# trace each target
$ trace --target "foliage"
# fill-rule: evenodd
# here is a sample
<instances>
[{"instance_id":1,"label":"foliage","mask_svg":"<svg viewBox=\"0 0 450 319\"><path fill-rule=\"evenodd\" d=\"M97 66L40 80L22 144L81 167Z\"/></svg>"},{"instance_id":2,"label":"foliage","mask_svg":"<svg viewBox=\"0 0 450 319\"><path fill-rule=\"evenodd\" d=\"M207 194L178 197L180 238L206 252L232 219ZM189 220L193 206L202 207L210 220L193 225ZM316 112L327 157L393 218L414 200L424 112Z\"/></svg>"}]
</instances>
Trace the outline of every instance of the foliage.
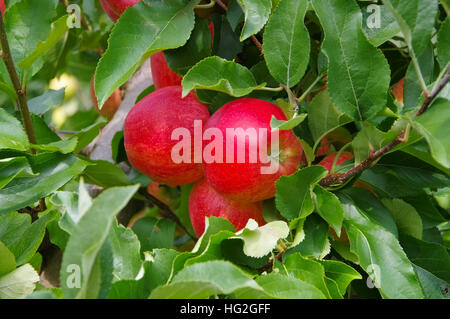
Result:
<instances>
[{"instance_id":1,"label":"foliage","mask_svg":"<svg viewBox=\"0 0 450 319\"><path fill-rule=\"evenodd\" d=\"M108 18L97 1L75 0L82 12L81 27L68 27L74 18L58 0L6 0L4 23L14 68L28 104L29 114L24 116L19 93L5 63L0 63L0 298L44 297L49 298L359 298L374 294L381 298L450 298L450 96L449 92L450 24L448 8L437 0L387 0L378 1L336 0L229 0L227 11L214 0L212 9L202 7L209 1L191 0L145 0L128 9L114 25ZM281 106L288 121L271 120L272 129L292 130L300 140L305 154L303 165L296 173L276 181L276 197L263 203L266 225L260 227L251 219L245 229L237 232L228 220L212 217L207 219L205 233L197 240L190 224L188 202L191 185L175 188L163 187L171 202L165 205L144 191L150 180L132 168L127 159L121 130L109 140L110 158L89 157L92 148L106 123L93 109L89 96L89 81L95 72L95 94L100 108L116 89L121 89L127 100L129 81L152 55L163 50L170 67L182 76L183 96L194 90L212 113L225 103L243 97L261 98ZM318 154L326 138L327 152L352 152L355 159L335 166L334 172L351 174L340 182L328 182L329 172L318 164L325 154ZM46 273L41 259L53 249L62 252L60 270L46 286L37 283ZM403 77L405 81L401 100L394 92L394 87ZM210 20L214 27L213 42L207 28ZM30 139L28 117L36 138ZM152 86L141 93L141 97L153 90Z\"/></svg>"}]
</instances>

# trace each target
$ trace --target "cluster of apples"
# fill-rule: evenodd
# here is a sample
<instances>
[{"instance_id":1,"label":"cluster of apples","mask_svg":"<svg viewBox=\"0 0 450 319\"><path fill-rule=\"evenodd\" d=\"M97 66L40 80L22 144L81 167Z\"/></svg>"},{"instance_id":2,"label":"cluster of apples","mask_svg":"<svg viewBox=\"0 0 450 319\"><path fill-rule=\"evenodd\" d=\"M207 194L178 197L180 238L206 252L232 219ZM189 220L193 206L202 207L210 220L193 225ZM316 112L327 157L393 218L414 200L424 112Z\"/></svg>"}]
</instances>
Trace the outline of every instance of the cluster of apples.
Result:
<instances>
[{"instance_id":1,"label":"cluster of apples","mask_svg":"<svg viewBox=\"0 0 450 319\"><path fill-rule=\"evenodd\" d=\"M126 118L124 128L124 141L128 159L131 165L152 179L149 190L153 195L159 195L155 183L167 185L171 187L195 183L190 195L189 208L193 228L199 236L204 232L205 216L216 216L228 219L237 230L242 229L251 217L261 225L265 223L262 214L262 201L275 196L275 182L280 176L292 174L298 169L303 151L300 143L292 131L280 131L279 136L279 152L278 156L280 163L278 170L272 174L261 174L261 167L266 164L259 159L255 162L249 162L250 151L259 150L260 139L267 137L258 134L256 139L249 139L245 132L249 128L259 132L262 128L267 132L271 132L270 121L273 115L279 120L286 120L284 113L277 105L258 99L242 98L226 104L211 116L207 107L197 99L194 91L182 98L181 78L170 69L162 54L153 55L151 65L156 91L146 96L133 107ZM211 128L219 130L223 136L227 136L227 128L237 132L232 141L225 139L217 140L223 150L227 149L226 143L233 143L231 147L235 150L233 160L226 159L226 154L214 154L217 160L209 162L196 158L196 133L195 121L200 124L200 136L204 139L204 132ZM186 129L189 133L190 149L184 151L190 160L181 162L173 161L173 151L179 141L173 138L173 132L180 128ZM244 145L246 158L242 163L238 161L238 145ZM209 145L200 145L202 156L204 148Z\"/></svg>"},{"instance_id":2,"label":"cluster of apples","mask_svg":"<svg viewBox=\"0 0 450 319\"><path fill-rule=\"evenodd\" d=\"M189 209L192 225L198 237L204 232L206 216L226 217L240 231L251 217L261 225L265 223L262 212L263 207L262 202L274 196L276 191L275 182L282 176L287 176L297 171L301 164L303 152L300 142L291 130L280 131L278 138L278 154L268 154L277 157L278 169L271 174L263 174L261 167L268 165L256 156L256 162L248 160L253 155L248 152L260 151L261 139L266 138L267 149L271 150L271 141L270 136L260 134L262 128L264 132L271 132L270 122L273 115L277 120L287 120L286 116L278 106L263 100L247 98L238 99L224 105L211 116L207 107L197 99L195 92L191 92L182 99L181 77L170 69L162 51L151 56L151 67L154 84L156 90L139 101L131 110L127 116L124 127L124 144L130 164L139 171L153 179L148 188L149 193L169 204L170 199L164 196L160 184L172 187L194 183L189 200ZM215 155L214 162L196 158L197 142L193 139L197 132L194 122L201 123L201 135L210 128L220 131L223 136L227 136L227 129L232 129L235 133L233 140L222 139L217 141L223 150L228 149L227 143L232 143L231 147L234 151L234 158L231 162L223 152ZM179 128L186 129L190 134L190 149L183 151L190 161L176 162L173 158L173 151L179 141L173 139L173 132ZM136 4L138 0L100 0L111 20L116 21L127 7ZM106 117L113 115L115 111L111 105L119 103L120 92L115 92L104 106ZM331 171L336 152L324 158L319 164ZM324 138L318 152L319 157L329 152L329 145ZM342 153L336 164L344 162L354 156L349 153ZM245 160L238 161L238 146L244 145ZM258 133L256 138L251 138L244 133L249 129L253 129ZM204 148L211 145L200 145L202 156ZM210 24L211 36L215 32ZM91 93L95 95L91 84Z\"/></svg>"}]
</instances>

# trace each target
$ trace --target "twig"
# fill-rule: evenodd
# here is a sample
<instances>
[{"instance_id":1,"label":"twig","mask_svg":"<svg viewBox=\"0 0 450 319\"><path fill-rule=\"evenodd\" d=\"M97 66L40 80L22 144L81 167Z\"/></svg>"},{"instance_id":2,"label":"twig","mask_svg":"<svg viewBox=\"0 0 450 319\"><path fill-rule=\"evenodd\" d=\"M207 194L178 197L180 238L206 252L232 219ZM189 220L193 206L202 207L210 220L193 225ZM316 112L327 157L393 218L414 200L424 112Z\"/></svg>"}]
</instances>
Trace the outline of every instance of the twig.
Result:
<instances>
[{"instance_id":1,"label":"twig","mask_svg":"<svg viewBox=\"0 0 450 319\"><path fill-rule=\"evenodd\" d=\"M371 166L376 160L390 151L396 146L401 143L405 142L405 138L408 132L408 128L401 132L399 136L391 142L378 150L371 153L369 157L357 166L343 174L329 174L318 183L322 186L328 186L342 184ZM449 81L450 73L450 68L448 68L444 76L441 81L429 96L426 98L418 112L417 111L416 116L420 116L426 111L433 101L439 94Z\"/></svg>"},{"instance_id":2,"label":"twig","mask_svg":"<svg viewBox=\"0 0 450 319\"><path fill-rule=\"evenodd\" d=\"M228 9L226 5L220 0L216 0L216 2L223 10L227 11Z\"/></svg>"},{"instance_id":3,"label":"twig","mask_svg":"<svg viewBox=\"0 0 450 319\"><path fill-rule=\"evenodd\" d=\"M257 47L261 53L262 54L264 54L262 45L260 41L256 38L257 37L253 35L252 34L251 39L253 42Z\"/></svg>"},{"instance_id":4,"label":"twig","mask_svg":"<svg viewBox=\"0 0 450 319\"><path fill-rule=\"evenodd\" d=\"M260 274L271 269L272 268L274 263L274 259L272 257L266 264L262 266L257 269L258 273ZM277 254L275 258L280 261L282 261L283 254L285 253L285 249Z\"/></svg>"},{"instance_id":5,"label":"twig","mask_svg":"<svg viewBox=\"0 0 450 319\"><path fill-rule=\"evenodd\" d=\"M37 144L34 130L27 102L26 95L25 91L20 82L11 54L3 18L0 14L0 38L2 50L2 58L4 62L15 91L18 98L18 104L24 126L28 139L31 144ZM33 149L29 149L31 153L34 154L37 152Z\"/></svg>"},{"instance_id":6,"label":"twig","mask_svg":"<svg viewBox=\"0 0 450 319\"><path fill-rule=\"evenodd\" d=\"M444 76L441 81L437 86L432 92L430 96L427 97L416 115L416 116L420 116L422 114L427 110L431 103L434 99L440 92L445 86L448 83L450 75L450 68L447 68L447 69Z\"/></svg>"},{"instance_id":7,"label":"twig","mask_svg":"<svg viewBox=\"0 0 450 319\"><path fill-rule=\"evenodd\" d=\"M155 197L149 194L145 188L143 188L139 190L139 194L145 197L152 205L156 206L162 210L167 218L168 218L175 222L191 239L196 240L196 239L186 228L181 222L177 215L174 213L172 211L168 206Z\"/></svg>"}]
</instances>

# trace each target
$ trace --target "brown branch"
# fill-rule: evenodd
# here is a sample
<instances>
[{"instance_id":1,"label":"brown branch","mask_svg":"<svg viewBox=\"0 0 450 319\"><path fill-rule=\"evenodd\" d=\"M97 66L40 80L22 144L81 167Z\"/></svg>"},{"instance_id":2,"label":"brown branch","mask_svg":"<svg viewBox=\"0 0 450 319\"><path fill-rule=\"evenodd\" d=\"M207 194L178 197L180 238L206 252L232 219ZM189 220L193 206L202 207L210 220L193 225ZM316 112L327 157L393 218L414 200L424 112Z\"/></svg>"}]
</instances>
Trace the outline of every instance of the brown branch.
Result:
<instances>
[{"instance_id":1,"label":"brown branch","mask_svg":"<svg viewBox=\"0 0 450 319\"><path fill-rule=\"evenodd\" d=\"M450 68L447 68L446 72L442 80L429 96L427 97L419 110L415 116L419 116L425 112L431 104L434 99L441 91L446 85L448 83L450 75Z\"/></svg>"},{"instance_id":2,"label":"brown branch","mask_svg":"<svg viewBox=\"0 0 450 319\"><path fill-rule=\"evenodd\" d=\"M372 164L382 156L391 151L394 147L403 142L405 142L406 133L406 129L404 129L397 138L383 147L371 153L369 157L357 166L343 174L329 174L318 183L322 186L327 186L343 184L351 178L361 173L366 169L372 166ZM417 111L416 116L422 115L428 108L441 91L447 84L449 82L450 72L450 68L448 68L444 76L441 81L432 93L426 98L418 112Z\"/></svg>"},{"instance_id":3,"label":"brown branch","mask_svg":"<svg viewBox=\"0 0 450 319\"><path fill-rule=\"evenodd\" d=\"M37 144L36 138L32 121L27 102L26 93L25 88L21 85L15 66L11 53L7 36L4 21L2 16L0 13L0 39L2 50L1 58L2 58L4 62L18 99L17 101L21 115L22 120L28 139L31 144ZM39 202L40 210L44 211L46 208L45 200L40 198ZM36 150L32 148L30 150L31 154L36 154Z\"/></svg>"},{"instance_id":4,"label":"brown branch","mask_svg":"<svg viewBox=\"0 0 450 319\"><path fill-rule=\"evenodd\" d=\"M270 270L273 266L274 262L274 260L272 257L266 264L262 266L257 269L258 273L261 274L266 271ZM283 256L285 252L285 249L277 254L275 258L281 262L282 262Z\"/></svg>"},{"instance_id":5,"label":"brown branch","mask_svg":"<svg viewBox=\"0 0 450 319\"><path fill-rule=\"evenodd\" d=\"M143 196L153 205L161 209L164 213L166 218L167 218L175 222L192 240L196 240L197 238L192 235L186 228L182 223L178 216L174 213L172 211L168 206L155 197L149 194L145 188L141 188L138 193Z\"/></svg>"},{"instance_id":6,"label":"brown branch","mask_svg":"<svg viewBox=\"0 0 450 319\"><path fill-rule=\"evenodd\" d=\"M0 14L0 38L2 50L2 58L4 62L18 99L18 104L24 126L28 139L31 144L36 144L36 138L27 102L25 90L22 86L19 79L11 53L7 36L3 18ZM33 149L29 150L33 155L37 152Z\"/></svg>"},{"instance_id":7,"label":"brown branch","mask_svg":"<svg viewBox=\"0 0 450 319\"><path fill-rule=\"evenodd\" d=\"M261 53L262 54L264 54L262 45L260 41L256 38L257 37L253 35L252 34L251 39L253 42L257 47Z\"/></svg>"},{"instance_id":8,"label":"brown branch","mask_svg":"<svg viewBox=\"0 0 450 319\"><path fill-rule=\"evenodd\" d=\"M216 3L225 11L229 10L228 9L226 5L220 0L216 0Z\"/></svg>"}]
</instances>

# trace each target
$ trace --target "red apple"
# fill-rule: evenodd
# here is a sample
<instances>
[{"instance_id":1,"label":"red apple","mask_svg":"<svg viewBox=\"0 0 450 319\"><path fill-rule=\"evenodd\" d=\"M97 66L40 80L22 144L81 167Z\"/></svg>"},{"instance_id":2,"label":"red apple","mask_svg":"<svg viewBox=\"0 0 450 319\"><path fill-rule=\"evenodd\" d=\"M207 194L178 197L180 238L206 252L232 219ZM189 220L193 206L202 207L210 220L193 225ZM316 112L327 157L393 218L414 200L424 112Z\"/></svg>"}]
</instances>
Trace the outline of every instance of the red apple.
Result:
<instances>
[{"instance_id":1,"label":"red apple","mask_svg":"<svg viewBox=\"0 0 450 319\"><path fill-rule=\"evenodd\" d=\"M316 154L317 157L320 157L325 155L329 152L330 148L330 143L329 141L326 137L322 139L320 145L317 149Z\"/></svg>"},{"instance_id":2,"label":"red apple","mask_svg":"<svg viewBox=\"0 0 450 319\"><path fill-rule=\"evenodd\" d=\"M101 110L99 109L94 87L94 76L92 76L90 84L90 93L92 102L95 109L100 115L108 119L108 120L112 119L114 115L120 106L122 102L122 97L120 89L116 89L112 95L110 97L104 104Z\"/></svg>"},{"instance_id":3,"label":"red apple","mask_svg":"<svg viewBox=\"0 0 450 319\"><path fill-rule=\"evenodd\" d=\"M0 10L2 14L3 17L4 15L5 10L6 12L5 1L5 0L0 0Z\"/></svg>"},{"instance_id":4,"label":"red apple","mask_svg":"<svg viewBox=\"0 0 450 319\"><path fill-rule=\"evenodd\" d=\"M317 164L324 167L329 171L331 171L334 161L338 153L336 152L331 154L327 156L321 161ZM336 166L341 164L353 158L354 157L352 153L346 152L342 152L340 156L336 162Z\"/></svg>"},{"instance_id":5,"label":"red apple","mask_svg":"<svg viewBox=\"0 0 450 319\"><path fill-rule=\"evenodd\" d=\"M182 77L178 75L178 74L171 70L166 60L163 52L157 52L151 56L150 61L151 59L151 68L155 89L158 89L169 86L181 85Z\"/></svg>"},{"instance_id":6,"label":"red apple","mask_svg":"<svg viewBox=\"0 0 450 319\"><path fill-rule=\"evenodd\" d=\"M402 78L394 87L392 91L393 94L396 100L397 100L401 103L403 103L403 98L404 82L404 78Z\"/></svg>"},{"instance_id":7,"label":"red apple","mask_svg":"<svg viewBox=\"0 0 450 319\"><path fill-rule=\"evenodd\" d=\"M192 224L195 231L199 237L203 234L205 226L205 217L213 216L225 218L231 222L237 231L238 231L245 227L250 218L258 222L259 226L265 224L262 213L262 202L248 203L241 203L233 201L223 196L211 187L205 179L195 184L191 192L189 199L189 211Z\"/></svg>"},{"instance_id":8,"label":"red apple","mask_svg":"<svg viewBox=\"0 0 450 319\"><path fill-rule=\"evenodd\" d=\"M118 20L127 7L136 5L140 0L100 0L100 2L103 8L112 21L115 22Z\"/></svg>"},{"instance_id":9,"label":"red apple","mask_svg":"<svg viewBox=\"0 0 450 319\"><path fill-rule=\"evenodd\" d=\"M155 91L144 98L133 107L127 116L124 127L124 143L129 162L138 170L159 183L168 185L172 187L192 183L202 178L203 174L201 164L194 160L194 144L192 140L194 136L194 121L199 120L203 127L209 117L209 112L206 106L199 102L195 94L191 93L182 100L181 94L183 89L179 86L171 86ZM187 130L191 137L190 161L177 163L172 159L172 150L179 143L171 138L175 130L180 128Z\"/></svg>"},{"instance_id":10,"label":"red apple","mask_svg":"<svg viewBox=\"0 0 450 319\"><path fill-rule=\"evenodd\" d=\"M233 101L220 108L208 121L205 127L205 136L209 132L218 131L224 137L218 141L211 135L211 142L204 144L204 158L208 148L215 159L210 161L205 158L204 169L205 175L211 186L224 195L233 200L245 202L256 202L273 197L276 191L275 182L282 176L290 175L298 169L303 151L299 141L292 131L288 130L277 131L279 136L279 143L272 143L270 122L273 115L277 120L286 120L284 113L277 105L258 99L245 98ZM267 163L266 158L260 155L261 152L280 160ZM278 153L271 154L271 146L278 146ZM266 172L269 166L273 168L270 172ZM217 144L218 148L211 147L211 144ZM230 151L230 156L227 155L227 147ZM222 155L218 150L222 149Z\"/></svg>"}]
</instances>

